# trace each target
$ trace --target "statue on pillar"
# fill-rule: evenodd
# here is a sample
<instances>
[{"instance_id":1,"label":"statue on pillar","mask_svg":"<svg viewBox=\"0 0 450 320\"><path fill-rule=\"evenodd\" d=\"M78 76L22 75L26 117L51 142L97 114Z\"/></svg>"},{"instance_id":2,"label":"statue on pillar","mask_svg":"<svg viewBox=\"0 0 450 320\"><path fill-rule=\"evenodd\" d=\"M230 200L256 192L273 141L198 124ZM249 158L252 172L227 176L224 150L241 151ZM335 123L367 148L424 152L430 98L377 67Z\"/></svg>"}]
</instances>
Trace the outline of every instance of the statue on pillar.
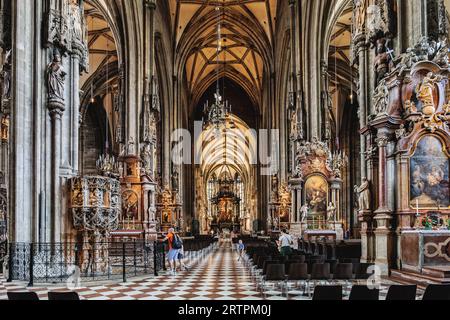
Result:
<instances>
[{"instance_id":1,"label":"statue on pillar","mask_svg":"<svg viewBox=\"0 0 450 320\"><path fill-rule=\"evenodd\" d=\"M152 173L152 155L151 148L150 144L144 144L143 148L142 149L141 156L143 164L143 174L148 175L150 176Z\"/></svg>"},{"instance_id":2,"label":"statue on pillar","mask_svg":"<svg viewBox=\"0 0 450 320\"><path fill-rule=\"evenodd\" d=\"M330 202L328 206L327 211L328 221L331 222L335 222L336 220L336 212L337 210L335 205L333 204L335 203Z\"/></svg>"},{"instance_id":3,"label":"statue on pillar","mask_svg":"<svg viewBox=\"0 0 450 320\"><path fill-rule=\"evenodd\" d=\"M355 38L357 36L364 32L364 27L365 23L366 15L367 0L354 0L353 21L353 29L354 27L353 34Z\"/></svg>"},{"instance_id":4,"label":"statue on pillar","mask_svg":"<svg viewBox=\"0 0 450 320\"><path fill-rule=\"evenodd\" d=\"M359 211L369 211L370 209L371 195L370 187L370 183L367 178L363 178L361 186L358 187L357 191L359 195L358 200L359 207Z\"/></svg>"},{"instance_id":5,"label":"statue on pillar","mask_svg":"<svg viewBox=\"0 0 450 320\"><path fill-rule=\"evenodd\" d=\"M83 42L84 38L83 25L83 19L81 13L81 9L79 5L77 0L72 0L70 4L70 13L72 29L72 39L76 41Z\"/></svg>"},{"instance_id":6,"label":"statue on pillar","mask_svg":"<svg viewBox=\"0 0 450 320\"><path fill-rule=\"evenodd\" d=\"M179 190L179 174L177 168L174 167L173 169L172 178L172 190L177 191Z\"/></svg>"},{"instance_id":7,"label":"statue on pillar","mask_svg":"<svg viewBox=\"0 0 450 320\"><path fill-rule=\"evenodd\" d=\"M301 208L300 210L301 216L301 223L306 223L308 218L309 212L310 210L308 204L304 204Z\"/></svg>"},{"instance_id":8,"label":"statue on pillar","mask_svg":"<svg viewBox=\"0 0 450 320\"><path fill-rule=\"evenodd\" d=\"M0 95L1 101L8 100L11 98L11 61L10 63L11 55L11 50L10 50L6 52L5 59L2 70L0 72Z\"/></svg>"},{"instance_id":9,"label":"statue on pillar","mask_svg":"<svg viewBox=\"0 0 450 320\"><path fill-rule=\"evenodd\" d=\"M64 97L65 81L67 73L65 71L62 64L62 59L59 51L56 47L53 51L53 61L48 65L47 70L47 76L48 94L49 100L64 101Z\"/></svg>"}]
</instances>

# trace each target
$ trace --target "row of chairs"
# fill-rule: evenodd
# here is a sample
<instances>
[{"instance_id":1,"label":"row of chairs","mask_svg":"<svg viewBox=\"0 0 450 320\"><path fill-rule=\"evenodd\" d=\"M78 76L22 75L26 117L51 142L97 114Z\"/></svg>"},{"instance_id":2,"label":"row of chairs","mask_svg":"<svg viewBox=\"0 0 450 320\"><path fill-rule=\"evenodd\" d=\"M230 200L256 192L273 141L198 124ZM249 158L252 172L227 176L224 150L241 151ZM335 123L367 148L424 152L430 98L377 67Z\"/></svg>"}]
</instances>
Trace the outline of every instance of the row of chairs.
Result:
<instances>
[{"instance_id":1,"label":"row of chairs","mask_svg":"<svg viewBox=\"0 0 450 320\"><path fill-rule=\"evenodd\" d=\"M279 263L271 261L266 261L261 272L255 276L257 283L257 288L264 294L267 288L281 288L281 293L288 292L292 289L296 290L303 287L303 293L308 292L309 296L311 293L311 288L318 284L343 283L348 287L355 281L368 279L366 274L354 273L354 265L349 263L337 264L332 274L329 263L317 263L313 264L310 271L307 263L299 263L290 261L284 264Z\"/></svg>"},{"instance_id":2,"label":"row of chairs","mask_svg":"<svg viewBox=\"0 0 450 320\"><path fill-rule=\"evenodd\" d=\"M389 287L385 301L415 301L417 297L417 285L393 285ZM314 291L313 300L321 300L336 301L343 300L343 286L317 286ZM427 287L422 297L422 301L450 301L450 285L436 285L434 284ZM380 291L377 289L372 289L361 285L357 285L352 287L349 298L349 300L358 301L373 301L380 300Z\"/></svg>"},{"instance_id":3,"label":"row of chairs","mask_svg":"<svg viewBox=\"0 0 450 320\"><path fill-rule=\"evenodd\" d=\"M80 298L77 292L48 292L48 297L49 301L76 301L80 300ZM40 300L38 295L34 292L7 292L8 300L15 301L38 301Z\"/></svg>"}]
</instances>

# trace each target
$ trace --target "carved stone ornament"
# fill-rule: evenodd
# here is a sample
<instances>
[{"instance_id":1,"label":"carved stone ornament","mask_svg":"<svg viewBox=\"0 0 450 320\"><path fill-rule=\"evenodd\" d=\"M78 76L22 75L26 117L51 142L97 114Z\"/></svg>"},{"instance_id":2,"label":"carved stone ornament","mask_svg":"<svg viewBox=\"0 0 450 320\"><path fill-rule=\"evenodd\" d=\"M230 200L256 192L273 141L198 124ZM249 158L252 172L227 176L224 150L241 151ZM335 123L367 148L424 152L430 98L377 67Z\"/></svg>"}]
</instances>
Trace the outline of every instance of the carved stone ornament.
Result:
<instances>
[{"instance_id":1,"label":"carved stone ornament","mask_svg":"<svg viewBox=\"0 0 450 320\"><path fill-rule=\"evenodd\" d=\"M74 228L79 231L96 231L107 232L115 230L119 227L119 218L121 210L120 182L116 179L105 177L77 177L70 180L71 192L71 201L70 208L72 213Z\"/></svg>"},{"instance_id":2,"label":"carved stone ornament","mask_svg":"<svg viewBox=\"0 0 450 320\"><path fill-rule=\"evenodd\" d=\"M381 116L386 114L388 105L389 105L389 91L386 84L385 80L382 80L376 88L373 97L373 103L374 107L377 117Z\"/></svg>"},{"instance_id":3,"label":"carved stone ornament","mask_svg":"<svg viewBox=\"0 0 450 320\"><path fill-rule=\"evenodd\" d=\"M337 178L341 178L342 174L342 170L346 167L348 163L348 159L347 158L344 154L343 152L336 152L332 154L330 151L329 157L327 162L328 166L328 170L332 172L334 177Z\"/></svg>"},{"instance_id":4,"label":"carved stone ornament","mask_svg":"<svg viewBox=\"0 0 450 320\"><path fill-rule=\"evenodd\" d=\"M69 48L69 40L67 39L68 33L69 28L66 16L61 14L61 12L53 9L49 11L47 19L47 43L50 45L57 45L62 48Z\"/></svg>"},{"instance_id":5,"label":"carved stone ornament","mask_svg":"<svg viewBox=\"0 0 450 320\"><path fill-rule=\"evenodd\" d=\"M436 63L443 68L448 67L448 56L449 50L448 43L447 39L443 39L437 42L426 37L421 37L417 44L413 47L406 50L406 52L398 56L394 61L395 66L391 72L400 75L411 69L413 65L421 61L431 61Z\"/></svg>"}]
</instances>

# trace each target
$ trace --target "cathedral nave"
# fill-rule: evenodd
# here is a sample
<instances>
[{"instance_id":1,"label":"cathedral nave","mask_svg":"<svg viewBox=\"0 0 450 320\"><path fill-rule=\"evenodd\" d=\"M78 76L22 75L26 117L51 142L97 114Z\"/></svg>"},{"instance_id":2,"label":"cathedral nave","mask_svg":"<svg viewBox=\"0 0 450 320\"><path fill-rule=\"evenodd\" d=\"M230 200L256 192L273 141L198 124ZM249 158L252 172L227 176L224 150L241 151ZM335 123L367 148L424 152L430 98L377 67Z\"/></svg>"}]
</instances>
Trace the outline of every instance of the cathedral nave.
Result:
<instances>
[{"instance_id":1,"label":"cathedral nave","mask_svg":"<svg viewBox=\"0 0 450 320\"><path fill-rule=\"evenodd\" d=\"M154 284L169 288L176 282L185 288L176 297L201 298L310 300L331 299L392 299L398 289L411 299L450 299L450 184L450 103L449 60L450 0L0 0L0 299L9 299L8 292L40 292L39 298L53 297L50 291L64 289L84 298L175 298ZM184 283L185 278L208 277L204 281ZM116 289L131 282L129 294ZM231 286L217 291L222 282ZM184 261L189 271L180 271Z\"/></svg>"}]
</instances>

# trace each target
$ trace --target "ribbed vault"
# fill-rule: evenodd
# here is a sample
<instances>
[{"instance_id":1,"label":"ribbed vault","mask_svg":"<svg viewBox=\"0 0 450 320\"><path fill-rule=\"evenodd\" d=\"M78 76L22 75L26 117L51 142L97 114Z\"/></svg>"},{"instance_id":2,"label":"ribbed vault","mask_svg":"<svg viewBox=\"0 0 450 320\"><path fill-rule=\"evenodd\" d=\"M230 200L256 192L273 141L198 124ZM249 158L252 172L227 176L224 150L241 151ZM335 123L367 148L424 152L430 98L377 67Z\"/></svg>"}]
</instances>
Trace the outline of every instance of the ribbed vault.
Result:
<instances>
[{"instance_id":1,"label":"ribbed vault","mask_svg":"<svg viewBox=\"0 0 450 320\"><path fill-rule=\"evenodd\" d=\"M205 0L170 0L170 7L174 31L173 38L177 51L176 67L178 74L183 75L192 98L191 107L196 105L199 99L207 88L216 80L218 73L220 77L228 77L240 85L248 94L256 104L260 104L264 75L271 70L272 48L276 18L277 6L277 0L247 0L242 1L232 0L217 1ZM220 38L221 50L218 55L217 49L218 41L218 26L219 20L221 25L221 34Z\"/></svg>"},{"instance_id":2,"label":"ribbed vault","mask_svg":"<svg viewBox=\"0 0 450 320\"><path fill-rule=\"evenodd\" d=\"M87 0L84 4L85 16L88 32L89 62L89 73L82 75L80 84L83 86L90 76L94 74L99 70L103 69L104 67L112 62L118 61L118 57L116 43L111 29L106 19L99 9Z\"/></svg>"}]
</instances>

